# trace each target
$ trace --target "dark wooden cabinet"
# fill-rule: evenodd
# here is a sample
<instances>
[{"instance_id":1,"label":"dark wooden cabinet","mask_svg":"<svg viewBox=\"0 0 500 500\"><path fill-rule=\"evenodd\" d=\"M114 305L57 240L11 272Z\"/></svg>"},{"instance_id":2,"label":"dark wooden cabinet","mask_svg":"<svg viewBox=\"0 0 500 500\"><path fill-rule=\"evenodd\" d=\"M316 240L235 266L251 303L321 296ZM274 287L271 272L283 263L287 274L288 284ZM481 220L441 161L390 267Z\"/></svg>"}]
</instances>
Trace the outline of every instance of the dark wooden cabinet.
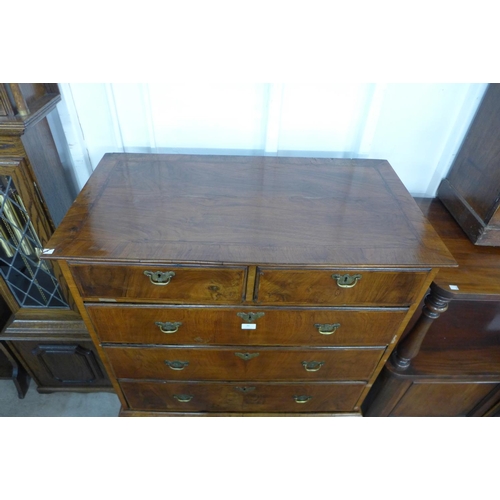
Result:
<instances>
[{"instance_id":1,"label":"dark wooden cabinet","mask_svg":"<svg viewBox=\"0 0 500 500\"><path fill-rule=\"evenodd\" d=\"M438 381L430 379L416 378L408 386L405 393L392 410L389 416L394 417L449 417L482 416L487 415L490 409L500 401L500 383L488 382L479 382L472 380L462 382L442 379Z\"/></svg>"},{"instance_id":2,"label":"dark wooden cabinet","mask_svg":"<svg viewBox=\"0 0 500 500\"><path fill-rule=\"evenodd\" d=\"M425 215L431 222L459 264L458 268L440 270L431 286L430 293L408 325L403 342L407 339L421 341L405 366L394 357L387 364L365 402L365 414L369 416L492 416L497 414L500 401L500 249L474 245L439 200L419 199L418 203Z\"/></svg>"},{"instance_id":3,"label":"dark wooden cabinet","mask_svg":"<svg viewBox=\"0 0 500 500\"><path fill-rule=\"evenodd\" d=\"M457 155L446 177L441 183L438 190L438 197L444 204L474 244L479 245L500 246L500 83L491 83L488 87Z\"/></svg>"},{"instance_id":4,"label":"dark wooden cabinet","mask_svg":"<svg viewBox=\"0 0 500 500\"><path fill-rule=\"evenodd\" d=\"M48 243L42 257L60 265L122 403L122 415L359 415L361 404L438 269L456 263L386 161L255 157L110 154L105 156Z\"/></svg>"},{"instance_id":5,"label":"dark wooden cabinet","mask_svg":"<svg viewBox=\"0 0 500 500\"><path fill-rule=\"evenodd\" d=\"M21 84L0 84L0 294L11 312L11 317L5 324L0 338L31 375L41 391L53 388L83 389L87 387L91 390L98 386L110 386L101 370L89 336L57 263L51 263L40 260L42 249L74 200L74 189L68 180L46 117L51 113L57 113L56 104L61 100L57 84L25 83ZM42 352L50 345L52 353ZM92 376L85 370L96 372ZM91 354L82 354L90 349ZM71 375L72 366L75 373ZM42 349L35 354L37 348Z\"/></svg>"}]
</instances>

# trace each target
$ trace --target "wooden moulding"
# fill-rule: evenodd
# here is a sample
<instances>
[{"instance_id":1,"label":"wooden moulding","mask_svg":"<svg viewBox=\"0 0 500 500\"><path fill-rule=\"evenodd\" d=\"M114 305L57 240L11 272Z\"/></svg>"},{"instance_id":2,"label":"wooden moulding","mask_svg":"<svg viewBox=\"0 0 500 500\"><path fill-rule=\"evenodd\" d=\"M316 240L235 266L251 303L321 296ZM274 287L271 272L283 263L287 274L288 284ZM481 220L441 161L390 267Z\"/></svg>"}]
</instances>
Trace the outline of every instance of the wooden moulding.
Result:
<instances>
[{"instance_id":1,"label":"wooden moulding","mask_svg":"<svg viewBox=\"0 0 500 500\"><path fill-rule=\"evenodd\" d=\"M356 412L344 413L232 413L184 412L153 412L121 409L119 416L122 417L362 417L361 413Z\"/></svg>"},{"instance_id":2,"label":"wooden moulding","mask_svg":"<svg viewBox=\"0 0 500 500\"><path fill-rule=\"evenodd\" d=\"M35 124L49 113L61 99L60 92L56 83L51 83L1 83L0 88L0 134L9 135L21 135L29 125Z\"/></svg>"},{"instance_id":3,"label":"wooden moulding","mask_svg":"<svg viewBox=\"0 0 500 500\"><path fill-rule=\"evenodd\" d=\"M446 207L469 238L474 244L482 246L500 246L500 228L491 227L487 227L480 217L463 197L457 191L447 179L443 179L438 189L438 197Z\"/></svg>"}]
</instances>

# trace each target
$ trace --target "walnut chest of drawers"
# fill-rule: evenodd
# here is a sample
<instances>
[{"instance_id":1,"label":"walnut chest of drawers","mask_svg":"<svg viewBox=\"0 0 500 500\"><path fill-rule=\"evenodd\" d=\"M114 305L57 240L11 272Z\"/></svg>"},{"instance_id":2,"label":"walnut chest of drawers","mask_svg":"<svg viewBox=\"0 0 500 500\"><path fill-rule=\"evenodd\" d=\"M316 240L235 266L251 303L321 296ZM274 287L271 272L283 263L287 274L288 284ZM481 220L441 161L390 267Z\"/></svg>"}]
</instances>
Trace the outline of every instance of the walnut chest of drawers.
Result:
<instances>
[{"instance_id":1,"label":"walnut chest of drawers","mask_svg":"<svg viewBox=\"0 0 500 500\"><path fill-rule=\"evenodd\" d=\"M121 415L327 415L360 414L360 406L438 269L456 264L387 161L265 157L174 155L106 154L44 250L44 258L58 260L122 404Z\"/></svg>"}]
</instances>

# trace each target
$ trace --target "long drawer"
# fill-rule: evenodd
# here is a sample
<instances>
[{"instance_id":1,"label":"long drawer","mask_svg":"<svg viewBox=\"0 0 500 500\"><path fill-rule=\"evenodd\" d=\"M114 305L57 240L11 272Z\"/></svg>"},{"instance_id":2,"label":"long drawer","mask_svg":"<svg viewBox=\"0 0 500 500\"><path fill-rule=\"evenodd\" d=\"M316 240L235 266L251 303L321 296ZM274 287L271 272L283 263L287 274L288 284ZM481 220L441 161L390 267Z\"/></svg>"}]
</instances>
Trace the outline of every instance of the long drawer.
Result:
<instances>
[{"instance_id":1,"label":"long drawer","mask_svg":"<svg viewBox=\"0 0 500 500\"><path fill-rule=\"evenodd\" d=\"M96 265L74 264L70 266L79 291L84 299L89 300L110 299L114 301L131 302L149 302L203 304L237 304L242 302L246 275L246 267L222 267L156 266Z\"/></svg>"},{"instance_id":2,"label":"long drawer","mask_svg":"<svg viewBox=\"0 0 500 500\"><path fill-rule=\"evenodd\" d=\"M277 305L316 305L379 306L387 306L410 305L415 299L416 295L422 287L429 272L410 270L406 271L398 270L366 270L362 269L348 270L344 269L310 270L259 268L254 295L256 304Z\"/></svg>"},{"instance_id":3,"label":"long drawer","mask_svg":"<svg viewBox=\"0 0 500 500\"><path fill-rule=\"evenodd\" d=\"M282 349L266 347L258 348L237 347L211 348L118 347L106 346L105 351L112 364L117 378L175 380L264 380L287 381L302 380L306 381L321 380L368 380L381 357L385 348L288 348Z\"/></svg>"},{"instance_id":4,"label":"long drawer","mask_svg":"<svg viewBox=\"0 0 500 500\"><path fill-rule=\"evenodd\" d=\"M278 309L242 307L238 308L155 306L104 305L104 304L85 306L103 343L177 344L182 345L210 344L219 345L270 345L381 346L389 343L407 311L406 309L381 309L375 310L326 308L322 309L304 309L282 308Z\"/></svg>"},{"instance_id":5,"label":"long drawer","mask_svg":"<svg viewBox=\"0 0 500 500\"><path fill-rule=\"evenodd\" d=\"M194 411L261 412L311 412L352 411L355 404L366 384L359 382L339 383L320 383L298 384L247 382L243 383L185 382L141 382L121 380L120 384L131 408L139 410L179 411L186 412Z\"/></svg>"}]
</instances>

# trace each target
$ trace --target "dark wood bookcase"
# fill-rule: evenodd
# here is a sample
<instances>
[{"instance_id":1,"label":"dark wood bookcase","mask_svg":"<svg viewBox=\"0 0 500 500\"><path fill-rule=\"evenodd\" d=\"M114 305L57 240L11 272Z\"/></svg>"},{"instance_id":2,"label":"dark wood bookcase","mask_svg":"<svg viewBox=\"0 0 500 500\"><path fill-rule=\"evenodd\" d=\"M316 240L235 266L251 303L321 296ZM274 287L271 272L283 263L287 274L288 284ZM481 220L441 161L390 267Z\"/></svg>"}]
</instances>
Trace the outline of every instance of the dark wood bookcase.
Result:
<instances>
[{"instance_id":1,"label":"dark wood bookcase","mask_svg":"<svg viewBox=\"0 0 500 500\"><path fill-rule=\"evenodd\" d=\"M3 329L0 338L7 353L18 360L37 384L39 393L60 390L102 390L111 387L91 340L57 264L39 260L42 249L62 219L74 200L73 190L61 161L47 118L50 113L57 113L56 106L61 99L58 84L38 83L1 83L0 88L0 295L10 311L10 317L2 323Z\"/></svg>"}]
</instances>

